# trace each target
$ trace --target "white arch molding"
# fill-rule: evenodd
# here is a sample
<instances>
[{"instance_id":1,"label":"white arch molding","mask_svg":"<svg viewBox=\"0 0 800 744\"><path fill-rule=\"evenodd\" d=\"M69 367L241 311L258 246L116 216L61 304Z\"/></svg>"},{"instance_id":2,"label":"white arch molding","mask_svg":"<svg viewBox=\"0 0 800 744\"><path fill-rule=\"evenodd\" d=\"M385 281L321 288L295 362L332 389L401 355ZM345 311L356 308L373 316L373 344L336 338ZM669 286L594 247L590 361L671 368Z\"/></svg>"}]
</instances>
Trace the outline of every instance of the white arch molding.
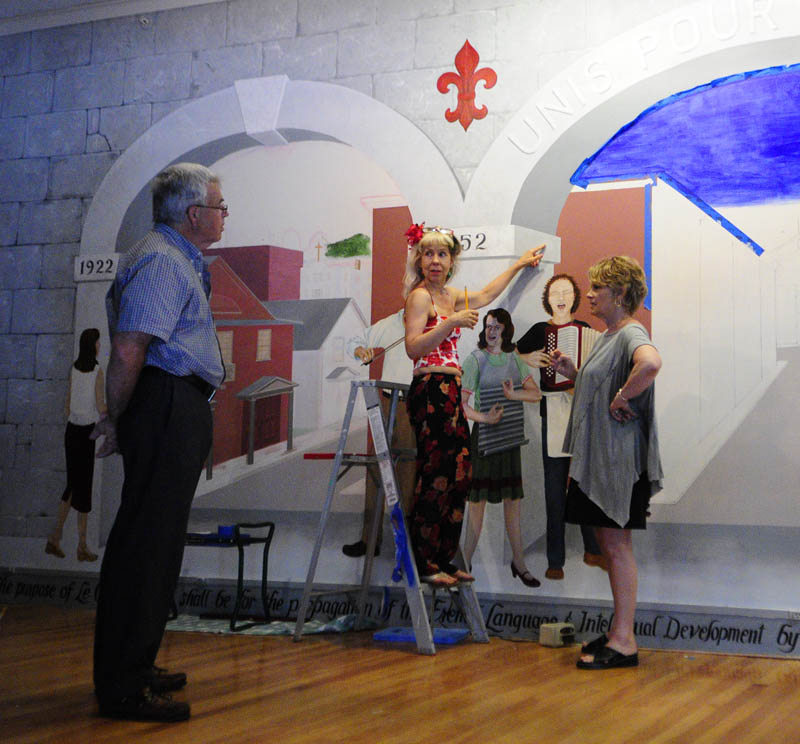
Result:
<instances>
[{"instance_id":1,"label":"white arch molding","mask_svg":"<svg viewBox=\"0 0 800 744\"><path fill-rule=\"evenodd\" d=\"M462 199L456 179L444 158L428 137L410 121L382 103L357 91L334 84L290 80L283 75L238 81L232 86L189 103L160 120L132 144L114 164L100 185L88 212L81 243L81 252L107 251L113 245L127 208L139 192L160 169L190 151L211 142L242 133L268 146L286 143L279 130L303 130L333 138L356 148L371 158L390 174L408 200L412 214L426 210L441 216L441 220L456 221L460 214ZM420 178L420 163L425 163L425 178Z\"/></svg>"}]
</instances>

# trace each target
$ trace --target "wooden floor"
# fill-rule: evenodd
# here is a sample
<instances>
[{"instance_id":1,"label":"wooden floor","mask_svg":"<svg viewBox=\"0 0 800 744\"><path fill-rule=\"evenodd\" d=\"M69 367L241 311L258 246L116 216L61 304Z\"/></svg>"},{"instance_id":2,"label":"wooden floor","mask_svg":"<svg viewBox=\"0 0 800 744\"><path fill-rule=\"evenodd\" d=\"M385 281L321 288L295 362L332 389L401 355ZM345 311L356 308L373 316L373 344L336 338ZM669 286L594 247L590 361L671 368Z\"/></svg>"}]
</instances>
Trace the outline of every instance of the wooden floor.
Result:
<instances>
[{"instance_id":1,"label":"wooden floor","mask_svg":"<svg viewBox=\"0 0 800 744\"><path fill-rule=\"evenodd\" d=\"M588 672L575 669L576 648L548 649L532 643L492 639L489 645L467 643L439 649L435 657L419 656L412 647L374 644L369 633L309 637L296 644L288 637L224 636L195 633L167 633L158 663L189 674L189 686L176 696L192 703L192 719L176 725L110 721L97 716L91 681L93 612L38 606L9 606L0 622L0 740L4 742L100 743L105 742L314 742L398 743L457 742L571 743L716 742L800 742L800 661L642 651L638 669Z\"/></svg>"}]
</instances>

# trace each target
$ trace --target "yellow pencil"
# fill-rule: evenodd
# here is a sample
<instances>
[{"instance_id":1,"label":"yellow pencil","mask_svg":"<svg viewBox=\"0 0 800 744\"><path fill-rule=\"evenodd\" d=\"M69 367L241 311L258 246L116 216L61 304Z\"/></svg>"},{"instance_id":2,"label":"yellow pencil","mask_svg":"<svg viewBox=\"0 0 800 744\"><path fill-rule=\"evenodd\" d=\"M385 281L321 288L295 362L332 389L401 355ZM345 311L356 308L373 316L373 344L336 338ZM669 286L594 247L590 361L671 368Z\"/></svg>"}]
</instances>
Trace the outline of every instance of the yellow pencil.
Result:
<instances>
[{"instance_id":1,"label":"yellow pencil","mask_svg":"<svg viewBox=\"0 0 800 744\"><path fill-rule=\"evenodd\" d=\"M466 285L464 290L465 298L465 309L467 310L469 309L468 296L467 288Z\"/></svg>"}]
</instances>

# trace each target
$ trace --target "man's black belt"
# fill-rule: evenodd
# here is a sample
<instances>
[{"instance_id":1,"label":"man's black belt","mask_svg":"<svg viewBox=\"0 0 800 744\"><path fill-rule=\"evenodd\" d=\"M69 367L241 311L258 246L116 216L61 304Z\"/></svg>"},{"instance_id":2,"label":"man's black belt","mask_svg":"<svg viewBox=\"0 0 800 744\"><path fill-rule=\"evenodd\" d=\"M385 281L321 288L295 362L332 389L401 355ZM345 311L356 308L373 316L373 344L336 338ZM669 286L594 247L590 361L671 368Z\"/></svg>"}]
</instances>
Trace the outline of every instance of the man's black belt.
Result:
<instances>
[{"instance_id":1,"label":"man's black belt","mask_svg":"<svg viewBox=\"0 0 800 744\"><path fill-rule=\"evenodd\" d=\"M203 394L210 402L216 391L215 387L197 375L193 374L185 376L180 376L174 375L158 367L150 365L146 365L141 372L153 375L160 375L174 377L175 379L184 381L190 384Z\"/></svg>"},{"instance_id":2,"label":"man's black belt","mask_svg":"<svg viewBox=\"0 0 800 744\"><path fill-rule=\"evenodd\" d=\"M192 374L193 375L184 376L179 378L189 383L196 388L210 401L216 391L216 388L199 376Z\"/></svg>"}]
</instances>

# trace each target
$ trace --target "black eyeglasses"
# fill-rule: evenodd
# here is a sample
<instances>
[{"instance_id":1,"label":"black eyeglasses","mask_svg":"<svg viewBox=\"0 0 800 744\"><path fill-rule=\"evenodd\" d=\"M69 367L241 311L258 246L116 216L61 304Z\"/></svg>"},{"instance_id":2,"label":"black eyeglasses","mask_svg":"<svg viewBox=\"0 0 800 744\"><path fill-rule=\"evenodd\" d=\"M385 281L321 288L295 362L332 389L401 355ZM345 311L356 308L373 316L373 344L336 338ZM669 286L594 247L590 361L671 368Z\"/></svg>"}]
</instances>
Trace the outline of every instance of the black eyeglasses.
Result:
<instances>
[{"instance_id":1,"label":"black eyeglasses","mask_svg":"<svg viewBox=\"0 0 800 744\"><path fill-rule=\"evenodd\" d=\"M218 206L207 205L199 204L195 204L189 205L189 207L206 208L211 209L218 210L228 215L228 204L223 203Z\"/></svg>"}]
</instances>

